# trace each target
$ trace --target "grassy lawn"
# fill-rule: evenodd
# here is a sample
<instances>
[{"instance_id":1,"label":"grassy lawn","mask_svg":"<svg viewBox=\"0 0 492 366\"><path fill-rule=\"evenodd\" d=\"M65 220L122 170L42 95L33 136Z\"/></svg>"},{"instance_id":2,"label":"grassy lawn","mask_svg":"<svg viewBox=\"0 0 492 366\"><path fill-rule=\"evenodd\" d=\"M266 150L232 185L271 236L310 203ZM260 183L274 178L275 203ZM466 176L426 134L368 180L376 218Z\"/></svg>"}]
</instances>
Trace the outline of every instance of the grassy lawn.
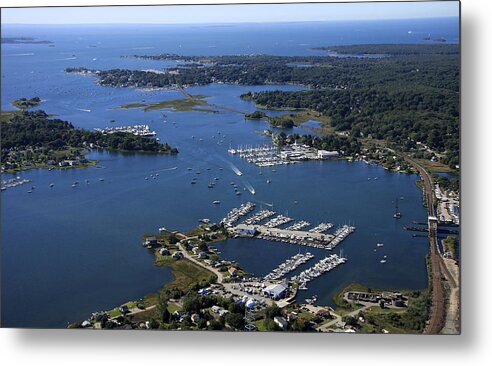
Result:
<instances>
[{"instance_id":1,"label":"grassy lawn","mask_svg":"<svg viewBox=\"0 0 492 366\"><path fill-rule=\"evenodd\" d=\"M23 112L22 111L16 110L2 110L0 116L0 122L2 123L7 122L16 115L18 115Z\"/></svg>"},{"instance_id":2,"label":"grassy lawn","mask_svg":"<svg viewBox=\"0 0 492 366\"><path fill-rule=\"evenodd\" d=\"M126 109L135 108L146 107L147 105L148 104L140 103L128 103L130 104L125 104L120 106L117 108L115 109Z\"/></svg>"},{"instance_id":3,"label":"grassy lawn","mask_svg":"<svg viewBox=\"0 0 492 366\"><path fill-rule=\"evenodd\" d=\"M254 322L254 323L258 331L266 332L267 330L267 329L264 323L264 319L260 319Z\"/></svg>"},{"instance_id":4,"label":"grassy lawn","mask_svg":"<svg viewBox=\"0 0 492 366\"><path fill-rule=\"evenodd\" d=\"M167 307L169 312L172 313L175 311L180 310L181 310L181 307L178 305L174 303L168 303L168 307Z\"/></svg>"},{"instance_id":5,"label":"grassy lawn","mask_svg":"<svg viewBox=\"0 0 492 366\"><path fill-rule=\"evenodd\" d=\"M442 241L445 251L450 252L451 254L451 258L455 259L456 255L455 253L456 253L457 238L450 236L449 236L442 240Z\"/></svg>"},{"instance_id":6,"label":"grassy lawn","mask_svg":"<svg viewBox=\"0 0 492 366\"><path fill-rule=\"evenodd\" d=\"M346 301L343 297L344 293L351 291L367 292L368 288L360 284L353 283L340 290L333 298L336 305L336 313L342 316L348 313L358 309L363 306L356 304Z\"/></svg>"},{"instance_id":7,"label":"grassy lawn","mask_svg":"<svg viewBox=\"0 0 492 366\"><path fill-rule=\"evenodd\" d=\"M282 111L301 111L305 109L300 108L286 107L278 108L274 107L270 107L260 104L256 104L256 108L261 109L275 110Z\"/></svg>"},{"instance_id":8,"label":"grassy lawn","mask_svg":"<svg viewBox=\"0 0 492 366\"><path fill-rule=\"evenodd\" d=\"M171 267L174 278L172 281L165 285L165 288L178 288L186 292L192 288L194 284L203 282L204 281L208 281L215 277L213 273L197 265L186 259L175 260L169 256L162 256L157 253L156 258L156 265L159 266Z\"/></svg>"},{"instance_id":9,"label":"grassy lawn","mask_svg":"<svg viewBox=\"0 0 492 366\"><path fill-rule=\"evenodd\" d=\"M399 292L408 297L408 307L404 308L382 308L376 304L373 306L363 311L364 317L366 321L363 323L359 323L361 332L371 333L374 332L380 333L383 328L391 333L421 333L425 322L428 316L429 306L430 306L428 290L417 291L405 290L385 290L372 288L371 292L381 292L386 291ZM368 292L368 288L360 284L350 284L337 293L333 299L337 306L335 312L340 315L343 316L361 306L359 305L350 303L343 299L343 294L349 291L357 291Z\"/></svg>"},{"instance_id":10,"label":"grassy lawn","mask_svg":"<svg viewBox=\"0 0 492 366\"><path fill-rule=\"evenodd\" d=\"M414 159L415 161L424 167L427 171L432 172L440 172L444 173L455 172L452 168L442 163L438 162L433 162L429 160L425 159Z\"/></svg>"},{"instance_id":11,"label":"grassy lawn","mask_svg":"<svg viewBox=\"0 0 492 366\"><path fill-rule=\"evenodd\" d=\"M307 319L309 320L315 317L315 315L313 313L305 311L302 311L298 312L298 317L301 318Z\"/></svg>"},{"instance_id":12,"label":"grassy lawn","mask_svg":"<svg viewBox=\"0 0 492 366\"><path fill-rule=\"evenodd\" d=\"M122 313L116 308L111 310L110 309L109 314L110 318L112 318L122 315Z\"/></svg>"},{"instance_id":13,"label":"grassy lawn","mask_svg":"<svg viewBox=\"0 0 492 366\"><path fill-rule=\"evenodd\" d=\"M301 124L310 120L320 122L320 125L324 132L325 130L333 132L333 128L330 127L331 119L330 117L322 115L317 112L309 110L302 110L297 113L286 113L278 116L270 117L278 121L287 120L292 120L295 125L298 126L303 125Z\"/></svg>"}]
</instances>

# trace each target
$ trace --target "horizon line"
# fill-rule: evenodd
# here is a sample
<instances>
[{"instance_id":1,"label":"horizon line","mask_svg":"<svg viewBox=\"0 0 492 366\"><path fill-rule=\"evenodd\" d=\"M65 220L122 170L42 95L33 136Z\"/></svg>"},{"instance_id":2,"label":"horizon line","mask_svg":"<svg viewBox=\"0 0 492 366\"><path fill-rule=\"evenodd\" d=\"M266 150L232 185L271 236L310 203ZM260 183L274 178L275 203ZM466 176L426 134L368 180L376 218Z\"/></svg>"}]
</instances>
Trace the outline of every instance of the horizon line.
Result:
<instances>
[{"instance_id":1,"label":"horizon line","mask_svg":"<svg viewBox=\"0 0 492 366\"><path fill-rule=\"evenodd\" d=\"M357 22L366 21L375 22L379 21L400 20L448 19L459 18L461 17L458 15L454 16L429 16L419 17L397 18L364 19L338 19L316 20L304 20L284 21L280 20L262 21L255 22L253 21L220 22L199 22L159 23L138 23L134 22L124 23L101 23L97 22L91 23L6 23L2 22L0 26L9 25L44 25L48 26L75 25L146 25L150 26L155 25L225 25L248 24L260 24L283 23L315 23L338 22Z\"/></svg>"}]
</instances>

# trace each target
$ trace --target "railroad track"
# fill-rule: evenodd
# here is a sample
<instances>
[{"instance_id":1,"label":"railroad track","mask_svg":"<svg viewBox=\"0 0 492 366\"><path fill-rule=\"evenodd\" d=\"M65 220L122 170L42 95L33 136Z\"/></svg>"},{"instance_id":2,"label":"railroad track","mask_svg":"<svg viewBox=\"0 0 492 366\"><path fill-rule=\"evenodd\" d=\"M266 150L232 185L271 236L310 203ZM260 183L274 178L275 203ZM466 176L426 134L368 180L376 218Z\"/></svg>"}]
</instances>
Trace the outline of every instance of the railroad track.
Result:
<instances>
[{"instance_id":1,"label":"railroad track","mask_svg":"<svg viewBox=\"0 0 492 366\"><path fill-rule=\"evenodd\" d=\"M446 310L445 295L443 280L452 278L446 268L444 279L442 270L445 266L438 251L438 244L436 235L429 230L430 260L430 267L431 277L430 281L432 296L432 300L431 312L428 324L424 332L428 334L439 334L444 326ZM430 175L420 164L405 156L406 161L418 170L423 180L424 186L424 195L428 213L428 216L435 216L434 209L434 200L432 182Z\"/></svg>"}]
</instances>

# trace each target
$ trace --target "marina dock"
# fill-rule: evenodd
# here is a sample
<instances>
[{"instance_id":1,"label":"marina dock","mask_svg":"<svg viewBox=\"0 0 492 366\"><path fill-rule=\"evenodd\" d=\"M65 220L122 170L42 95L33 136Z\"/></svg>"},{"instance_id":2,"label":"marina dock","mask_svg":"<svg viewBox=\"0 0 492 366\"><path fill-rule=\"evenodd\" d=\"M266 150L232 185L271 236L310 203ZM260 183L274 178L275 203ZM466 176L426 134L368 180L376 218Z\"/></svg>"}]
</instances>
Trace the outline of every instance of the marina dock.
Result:
<instances>
[{"instance_id":1,"label":"marina dock","mask_svg":"<svg viewBox=\"0 0 492 366\"><path fill-rule=\"evenodd\" d=\"M232 227L233 224L243 216L247 215L250 212L255 208L255 204L251 202L247 202L243 204L238 208L234 208L227 214L225 218L221 220L221 224L222 224L226 227Z\"/></svg>"},{"instance_id":2,"label":"marina dock","mask_svg":"<svg viewBox=\"0 0 492 366\"><path fill-rule=\"evenodd\" d=\"M347 259L342 257L335 254L333 254L321 260L312 267L302 272L298 275L291 278L292 281L296 282L301 285L298 289L307 289L306 286L307 283L323 274L332 270L341 264L346 263Z\"/></svg>"},{"instance_id":3,"label":"marina dock","mask_svg":"<svg viewBox=\"0 0 492 366\"><path fill-rule=\"evenodd\" d=\"M295 270L296 268L310 260L314 255L308 252L304 254L299 253L288 259L277 267L264 277L264 280L278 280L282 278L287 274Z\"/></svg>"},{"instance_id":4,"label":"marina dock","mask_svg":"<svg viewBox=\"0 0 492 366\"><path fill-rule=\"evenodd\" d=\"M268 228L274 228L290 222L291 221L293 221L293 219L291 218L280 214L263 225Z\"/></svg>"},{"instance_id":5,"label":"marina dock","mask_svg":"<svg viewBox=\"0 0 492 366\"><path fill-rule=\"evenodd\" d=\"M129 133L138 136L155 136L157 132L150 130L149 125L134 125L132 126L122 126L116 127L98 128L94 128L94 130L100 132L104 134L123 133Z\"/></svg>"},{"instance_id":6,"label":"marina dock","mask_svg":"<svg viewBox=\"0 0 492 366\"><path fill-rule=\"evenodd\" d=\"M264 225L253 225L249 226L242 224L231 229L234 235L248 237L256 236L261 239L313 247L321 249L331 250L339 244L351 233L355 230L355 227L346 225L339 228L335 234L327 234L296 230L290 230L273 227L268 227Z\"/></svg>"},{"instance_id":7,"label":"marina dock","mask_svg":"<svg viewBox=\"0 0 492 366\"><path fill-rule=\"evenodd\" d=\"M333 224L331 223L320 223L320 224L313 228L309 230L309 232L320 233L322 233L328 230L333 227Z\"/></svg>"},{"instance_id":8,"label":"marina dock","mask_svg":"<svg viewBox=\"0 0 492 366\"><path fill-rule=\"evenodd\" d=\"M243 224L249 225L256 224L260 222L265 219L272 217L275 213L276 212L269 210L265 209L260 211L254 215L243 221Z\"/></svg>"}]
</instances>

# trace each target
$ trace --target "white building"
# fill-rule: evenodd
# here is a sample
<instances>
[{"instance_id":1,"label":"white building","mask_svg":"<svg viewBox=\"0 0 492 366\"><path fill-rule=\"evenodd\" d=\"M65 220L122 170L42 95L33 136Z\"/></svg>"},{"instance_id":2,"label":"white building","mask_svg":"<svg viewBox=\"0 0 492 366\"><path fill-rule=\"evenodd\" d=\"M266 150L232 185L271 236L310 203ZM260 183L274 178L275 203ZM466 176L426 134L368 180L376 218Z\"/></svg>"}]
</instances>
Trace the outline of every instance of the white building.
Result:
<instances>
[{"instance_id":1,"label":"white building","mask_svg":"<svg viewBox=\"0 0 492 366\"><path fill-rule=\"evenodd\" d=\"M317 154L319 159L325 159L334 158L339 156L339 153L336 151L318 150Z\"/></svg>"}]
</instances>

